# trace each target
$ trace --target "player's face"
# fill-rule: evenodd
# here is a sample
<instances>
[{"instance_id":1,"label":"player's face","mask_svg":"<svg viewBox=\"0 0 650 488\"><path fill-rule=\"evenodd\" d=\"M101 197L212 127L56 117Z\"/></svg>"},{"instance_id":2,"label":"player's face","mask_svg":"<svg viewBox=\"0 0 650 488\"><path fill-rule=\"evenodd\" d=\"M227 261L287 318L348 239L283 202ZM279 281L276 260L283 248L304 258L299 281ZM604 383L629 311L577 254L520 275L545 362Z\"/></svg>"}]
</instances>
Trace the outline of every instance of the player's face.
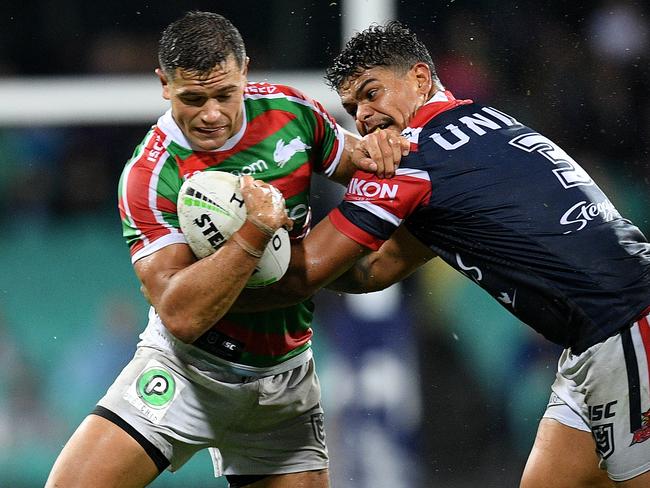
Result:
<instances>
[{"instance_id":1,"label":"player's face","mask_svg":"<svg viewBox=\"0 0 650 488\"><path fill-rule=\"evenodd\" d=\"M344 109L354 118L358 130L361 135L365 135L374 131L379 128L383 129L390 128L400 132L407 127L409 122L414 114L428 99L428 93L431 87L430 79L423 76L428 72L428 68L419 63L405 73L393 68L381 66L367 69L360 74L345 81L339 90L339 94Z\"/></svg>"},{"instance_id":2,"label":"player's face","mask_svg":"<svg viewBox=\"0 0 650 488\"><path fill-rule=\"evenodd\" d=\"M218 149L224 145L226 141L241 129L243 118L243 94L247 81L247 60L243 67L238 66L234 56L229 56L223 64L217 66L207 74L177 69L173 79L169 79L160 69L156 71L163 85L163 98L170 100L173 117L193 149L207 151Z\"/></svg>"}]
</instances>

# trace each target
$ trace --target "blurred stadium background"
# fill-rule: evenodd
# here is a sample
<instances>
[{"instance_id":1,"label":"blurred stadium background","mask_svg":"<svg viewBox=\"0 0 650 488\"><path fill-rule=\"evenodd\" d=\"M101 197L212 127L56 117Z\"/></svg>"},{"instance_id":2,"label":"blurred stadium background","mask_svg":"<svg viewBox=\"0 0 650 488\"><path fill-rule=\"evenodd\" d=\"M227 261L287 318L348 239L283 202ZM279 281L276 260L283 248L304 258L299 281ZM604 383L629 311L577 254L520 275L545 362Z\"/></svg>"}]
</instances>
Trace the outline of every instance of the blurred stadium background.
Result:
<instances>
[{"instance_id":1,"label":"blurred stadium background","mask_svg":"<svg viewBox=\"0 0 650 488\"><path fill-rule=\"evenodd\" d=\"M458 96L489 102L553 138L589 170L623 214L634 220L646 234L650 231L648 203L650 124L650 9L647 2L619 0L584 2L545 1L275 0L261 2L167 1L146 2L115 0L104 2L27 0L0 5L0 349L0 487L40 487L64 442L130 357L147 316L121 235L116 203L116 185L122 166L151 124L165 108L155 76L156 44L163 26L189 9L213 10L227 16L242 31L251 59L252 79L293 84L323 103L346 127L351 125L322 81L322 72L344 37L374 21L396 18L407 23L431 49L443 83ZM355 297L323 292L316 297L315 349L323 385L333 484L337 488L515 487L544 408L559 351L505 313L480 290L439 263L432 263L402 284L381 293ZM208 453L202 453L176 474L165 473L152 486L225 487L213 478ZM314 203L319 217L336 203L341 191L318 177L314 183Z\"/></svg>"}]
</instances>

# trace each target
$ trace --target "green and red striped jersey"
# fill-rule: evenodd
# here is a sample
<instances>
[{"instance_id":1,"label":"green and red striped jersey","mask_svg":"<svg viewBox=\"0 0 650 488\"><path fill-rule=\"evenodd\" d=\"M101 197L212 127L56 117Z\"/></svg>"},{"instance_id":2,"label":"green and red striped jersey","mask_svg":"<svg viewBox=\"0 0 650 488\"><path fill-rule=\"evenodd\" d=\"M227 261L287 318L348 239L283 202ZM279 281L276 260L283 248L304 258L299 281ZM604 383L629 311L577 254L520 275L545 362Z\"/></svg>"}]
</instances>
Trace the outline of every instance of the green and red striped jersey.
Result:
<instances>
[{"instance_id":1,"label":"green and red striped jersey","mask_svg":"<svg viewBox=\"0 0 650 488\"><path fill-rule=\"evenodd\" d=\"M147 134L125 166L119 184L119 206L124 236L130 248L132 263L170 244L186 242L179 226L176 203L180 187L186 178L198 171L224 171L240 175L250 175L274 185L284 194L289 214L295 221L292 238L302 238L309 228L311 214L309 196L311 174L316 172L331 176L339 163L344 144L343 131L321 105L291 87L266 83L249 83L244 93L244 114L242 128L219 149L212 151L193 151L168 110ZM309 301L298 305L270 312L226 315L209 333L224 336L241 346L233 362L254 367L272 367L309 349L313 307Z\"/></svg>"}]
</instances>

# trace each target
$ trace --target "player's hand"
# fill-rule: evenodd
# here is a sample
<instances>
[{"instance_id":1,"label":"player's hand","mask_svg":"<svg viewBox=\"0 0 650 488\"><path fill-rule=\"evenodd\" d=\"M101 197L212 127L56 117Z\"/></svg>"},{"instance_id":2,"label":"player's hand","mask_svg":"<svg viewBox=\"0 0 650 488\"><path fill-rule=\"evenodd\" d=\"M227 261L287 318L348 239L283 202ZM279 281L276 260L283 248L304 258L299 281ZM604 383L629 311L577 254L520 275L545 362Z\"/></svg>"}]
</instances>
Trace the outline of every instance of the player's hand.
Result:
<instances>
[{"instance_id":1,"label":"player's hand","mask_svg":"<svg viewBox=\"0 0 650 488\"><path fill-rule=\"evenodd\" d=\"M259 229L267 235L272 236L281 226L291 230L293 223L287 214L285 205L285 201L279 190L273 186L260 180L256 180L247 175L242 177L240 181L242 195L247 209L247 219L251 222Z\"/></svg>"},{"instance_id":2,"label":"player's hand","mask_svg":"<svg viewBox=\"0 0 650 488\"><path fill-rule=\"evenodd\" d=\"M371 133L366 135L360 140L352 154L352 162L360 169L370 173L374 173L381 178L390 178L394 176L402 157L408 155L410 151L410 144L408 140L397 132L391 129L379 129Z\"/></svg>"}]
</instances>

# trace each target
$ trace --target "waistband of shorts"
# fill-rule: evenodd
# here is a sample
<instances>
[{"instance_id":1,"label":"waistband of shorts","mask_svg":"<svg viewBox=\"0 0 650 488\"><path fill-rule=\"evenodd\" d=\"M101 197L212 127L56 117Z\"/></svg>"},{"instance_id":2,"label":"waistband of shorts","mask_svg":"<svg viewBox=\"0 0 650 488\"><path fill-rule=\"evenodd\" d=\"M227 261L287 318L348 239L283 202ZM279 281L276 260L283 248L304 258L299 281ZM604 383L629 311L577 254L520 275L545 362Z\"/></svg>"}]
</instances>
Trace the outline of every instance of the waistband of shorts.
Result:
<instances>
[{"instance_id":1,"label":"waistband of shorts","mask_svg":"<svg viewBox=\"0 0 650 488\"><path fill-rule=\"evenodd\" d=\"M153 325L152 330L146 332L155 333L165 346L166 352L170 352L182 361L205 370L211 370L217 373L232 375L239 377L243 381L281 374L301 366L313 358L313 350L309 348L297 355L279 364L269 367L256 367L226 360L191 344L183 342L170 333L161 322L157 324L149 324L148 328ZM160 342L149 343L143 333L139 346L156 348L160 350Z\"/></svg>"}]
</instances>

